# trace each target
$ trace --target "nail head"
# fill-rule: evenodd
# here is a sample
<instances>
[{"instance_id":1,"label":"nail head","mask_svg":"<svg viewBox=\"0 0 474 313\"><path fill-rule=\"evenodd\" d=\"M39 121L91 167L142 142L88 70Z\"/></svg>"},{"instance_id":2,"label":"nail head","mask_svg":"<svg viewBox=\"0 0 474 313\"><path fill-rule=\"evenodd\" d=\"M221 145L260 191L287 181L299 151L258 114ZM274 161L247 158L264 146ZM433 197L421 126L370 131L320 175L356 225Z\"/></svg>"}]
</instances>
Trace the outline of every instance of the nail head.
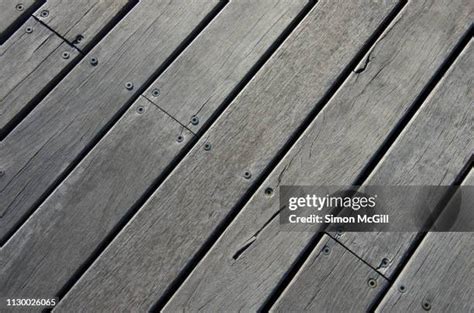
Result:
<instances>
[{"instance_id":1,"label":"nail head","mask_svg":"<svg viewBox=\"0 0 474 313\"><path fill-rule=\"evenodd\" d=\"M274 192L272 188L271 187L267 187L264 192L267 196L269 196L273 195L273 191Z\"/></svg>"},{"instance_id":2,"label":"nail head","mask_svg":"<svg viewBox=\"0 0 474 313\"><path fill-rule=\"evenodd\" d=\"M322 250L323 254L328 255L330 252L330 247L326 245L327 246L324 246Z\"/></svg>"},{"instance_id":3,"label":"nail head","mask_svg":"<svg viewBox=\"0 0 474 313\"><path fill-rule=\"evenodd\" d=\"M185 139L184 138L182 135L178 135L177 139L176 140L177 142L181 142Z\"/></svg>"},{"instance_id":4,"label":"nail head","mask_svg":"<svg viewBox=\"0 0 474 313\"><path fill-rule=\"evenodd\" d=\"M160 94L160 89L156 88L152 90L152 94L154 97L158 97Z\"/></svg>"},{"instance_id":5,"label":"nail head","mask_svg":"<svg viewBox=\"0 0 474 313\"><path fill-rule=\"evenodd\" d=\"M131 82L126 82L125 87L126 89L131 90L133 89L133 83Z\"/></svg>"},{"instance_id":6,"label":"nail head","mask_svg":"<svg viewBox=\"0 0 474 313\"><path fill-rule=\"evenodd\" d=\"M65 50L62 54L63 59L69 59L70 55L70 53L66 51Z\"/></svg>"},{"instance_id":7,"label":"nail head","mask_svg":"<svg viewBox=\"0 0 474 313\"><path fill-rule=\"evenodd\" d=\"M250 179L252 176L250 171L245 171L243 176L244 176L245 179Z\"/></svg>"},{"instance_id":8,"label":"nail head","mask_svg":"<svg viewBox=\"0 0 474 313\"><path fill-rule=\"evenodd\" d=\"M426 311L432 310L431 309L431 303L427 300L423 300L422 303L422 308Z\"/></svg>"},{"instance_id":9,"label":"nail head","mask_svg":"<svg viewBox=\"0 0 474 313\"><path fill-rule=\"evenodd\" d=\"M45 17L49 16L49 11L47 10L42 10L40 14L41 17Z\"/></svg>"},{"instance_id":10,"label":"nail head","mask_svg":"<svg viewBox=\"0 0 474 313\"><path fill-rule=\"evenodd\" d=\"M16 9L19 11L23 11L24 9L24 5L21 3L20 3L16 5Z\"/></svg>"},{"instance_id":11,"label":"nail head","mask_svg":"<svg viewBox=\"0 0 474 313\"><path fill-rule=\"evenodd\" d=\"M90 64L93 66L96 66L98 63L98 59L94 57L93 56L90 60Z\"/></svg>"},{"instance_id":12,"label":"nail head","mask_svg":"<svg viewBox=\"0 0 474 313\"><path fill-rule=\"evenodd\" d=\"M369 287L374 288L377 286L377 281L374 279L372 278L367 281L369 282L367 282Z\"/></svg>"},{"instance_id":13,"label":"nail head","mask_svg":"<svg viewBox=\"0 0 474 313\"><path fill-rule=\"evenodd\" d=\"M197 116L193 116L191 119L191 124L196 125L200 124L199 123L199 118Z\"/></svg>"},{"instance_id":14,"label":"nail head","mask_svg":"<svg viewBox=\"0 0 474 313\"><path fill-rule=\"evenodd\" d=\"M137 112L140 114L142 114L145 110L143 106L138 106L137 108Z\"/></svg>"},{"instance_id":15,"label":"nail head","mask_svg":"<svg viewBox=\"0 0 474 313\"><path fill-rule=\"evenodd\" d=\"M33 32L33 28L31 27L26 27L26 28L25 32L28 33L32 33Z\"/></svg>"},{"instance_id":16,"label":"nail head","mask_svg":"<svg viewBox=\"0 0 474 313\"><path fill-rule=\"evenodd\" d=\"M209 143L205 143L204 146L204 150L206 151L210 151L212 147L213 146Z\"/></svg>"}]
</instances>

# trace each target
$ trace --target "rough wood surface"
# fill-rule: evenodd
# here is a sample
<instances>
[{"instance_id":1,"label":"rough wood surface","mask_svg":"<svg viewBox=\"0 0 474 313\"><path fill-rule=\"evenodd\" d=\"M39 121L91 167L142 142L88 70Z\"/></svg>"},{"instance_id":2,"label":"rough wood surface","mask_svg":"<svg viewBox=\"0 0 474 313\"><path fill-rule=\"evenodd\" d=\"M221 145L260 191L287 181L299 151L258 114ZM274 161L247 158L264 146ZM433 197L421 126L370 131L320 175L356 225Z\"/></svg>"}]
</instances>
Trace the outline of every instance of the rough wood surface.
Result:
<instances>
[{"instance_id":1,"label":"rough wood surface","mask_svg":"<svg viewBox=\"0 0 474 313\"><path fill-rule=\"evenodd\" d=\"M0 255L0 295L13 298L22 297L54 297L58 292L88 258L144 192L152 182L171 161L191 137L191 133L157 107L141 96L98 145L78 166L7 243L2 249ZM181 134L184 142L177 142L176 138ZM147 144L142 144L145 137Z\"/></svg>"},{"instance_id":2,"label":"rough wood surface","mask_svg":"<svg viewBox=\"0 0 474 313\"><path fill-rule=\"evenodd\" d=\"M85 1L65 0L47 0L33 15L40 20L72 44L81 50L89 44L94 38L131 0L89 0Z\"/></svg>"},{"instance_id":3,"label":"rough wood surface","mask_svg":"<svg viewBox=\"0 0 474 313\"><path fill-rule=\"evenodd\" d=\"M67 312L81 303L87 303L90 310L106 310L111 307L121 310L147 310L161 295L213 231L229 212L284 144L288 138L333 83L379 25L396 5L371 2L362 4L350 1L321 1L306 17L263 68L210 129L138 213L71 290L57 308ZM209 152L202 148L207 141L213 146ZM248 179L244 177L245 170L252 174ZM227 305L226 310L236 309Z\"/></svg>"},{"instance_id":4,"label":"rough wood surface","mask_svg":"<svg viewBox=\"0 0 474 313\"><path fill-rule=\"evenodd\" d=\"M0 294L15 295L20 291L27 295L34 292L39 283L53 296L69 277L85 262L92 252L121 219L125 217L127 212L166 167L190 138L190 132L169 117L164 117L160 109L141 96L127 114L99 144L91 151L89 155L60 186L9 242L1 254L12 261L0 276L10 286L0 285ZM202 36L193 44L217 50L213 55L215 65L218 69L223 61L232 62L234 58L247 62L241 55L228 55L227 50L219 49L220 42L209 42ZM215 19L218 26L223 19L235 29L243 26L250 21L235 15L220 15ZM228 94L246 73L245 68L235 72L232 81L228 79L224 83L229 85ZM257 5L254 9L261 13L253 16L255 20L272 10L281 10L278 6L274 8L269 7L264 10ZM211 82L219 84L218 78L203 76L199 83L206 85ZM274 25L279 21L278 17L268 22L281 30L285 25ZM255 36L267 34L267 28L259 32L253 30ZM250 43L239 40L234 43L246 46ZM36 268L36 275L29 276L31 268ZM184 57L195 52L189 49L184 52ZM141 117L136 112L141 106L144 110ZM10 277L15 277L15 284L11 284ZM247 7L236 6L245 12ZM290 20L280 20L284 24L288 24ZM28 262L19 262L27 256ZM183 136L182 141L177 139L179 135ZM39 259L44 266L38 266ZM302 7L295 2L295 7ZM184 80L187 73L182 73Z\"/></svg>"},{"instance_id":5,"label":"rough wood surface","mask_svg":"<svg viewBox=\"0 0 474 313\"><path fill-rule=\"evenodd\" d=\"M4 35L4 33L8 28L12 26L19 17L26 13L27 10L35 4L35 0L21 0L17 1L9 0L0 1L0 36Z\"/></svg>"},{"instance_id":6,"label":"rough wood surface","mask_svg":"<svg viewBox=\"0 0 474 313\"><path fill-rule=\"evenodd\" d=\"M379 40L369 54L371 60L363 72L352 74L341 89L320 113L301 138L261 186L211 250L191 274L166 307L172 311L179 308L194 310L201 307L205 310L221 310L225 308L259 308L265 301L313 236L313 232L283 232L276 214L280 210L278 190L280 185L348 185L352 183L401 117L410 106L461 36L467 30L471 18L465 10L468 1L459 1L448 3L444 1L416 1L407 4L400 16ZM269 187L275 191L270 197L264 191ZM364 59L358 69L367 63Z\"/></svg>"},{"instance_id":7,"label":"rough wood surface","mask_svg":"<svg viewBox=\"0 0 474 313\"><path fill-rule=\"evenodd\" d=\"M204 33L199 36L199 40L188 47L186 53L180 56L173 64L148 90L145 94L148 98L194 132L199 129L222 103L229 93L243 77L242 73L248 72L255 63L308 2L307 0L247 1L231 1L213 22L209 25ZM198 118L198 124L190 122L193 116ZM160 91L156 97L156 89ZM226 59L220 56L227 55Z\"/></svg>"},{"instance_id":8,"label":"rough wood surface","mask_svg":"<svg viewBox=\"0 0 474 313\"><path fill-rule=\"evenodd\" d=\"M372 299L380 295L388 283L386 279L338 243L325 234L296 276L271 309L270 312L325 312L329 313L346 312L368 312L371 305Z\"/></svg>"},{"instance_id":9,"label":"rough wood surface","mask_svg":"<svg viewBox=\"0 0 474 313\"><path fill-rule=\"evenodd\" d=\"M420 110L410 126L393 146L389 152L368 180L367 185L451 185L471 156L474 150L474 112L473 107L474 91L472 87L474 83L474 48L471 42L453 66L451 70L441 82ZM391 276L402 260L407 250L411 245L417 233L407 232L346 233L340 239L343 244L370 264L375 268L379 268L383 258L389 259L390 263L386 266L379 269L387 277ZM402 208L410 204L400 198L400 203L394 204L394 208ZM395 219L398 211L394 209L390 218ZM436 138L435 144L426 138ZM432 197L433 208L436 204L436 199Z\"/></svg>"},{"instance_id":10,"label":"rough wood surface","mask_svg":"<svg viewBox=\"0 0 474 313\"><path fill-rule=\"evenodd\" d=\"M474 308L472 300L474 296L474 261L474 234L470 232L459 232L441 233L433 232L426 235L414 254L405 266L402 271L377 308L375 312L426 312L429 306L431 312L472 312ZM463 201L464 209L472 209L473 194L469 193L469 198ZM471 170L470 174L465 180L463 185L474 186L474 171ZM405 292L400 291L401 285Z\"/></svg>"},{"instance_id":11,"label":"rough wood surface","mask_svg":"<svg viewBox=\"0 0 474 313\"><path fill-rule=\"evenodd\" d=\"M0 47L0 79L2 83L0 85L0 137L6 125L14 119L22 110L26 108L32 99L44 88L72 61L78 56L79 52L66 43L47 28L33 18L31 18ZM69 54L66 59L63 55L65 52Z\"/></svg>"},{"instance_id":12,"label":"rough wood surface","mask_svg":"<svg viewBox=\"0 0 474 313\"><path fill-rule=\"evenodd\" d=\"M9 231L17 224L36 202L98 135L111 119L124 109L136 92L217 4L217 1L163 1L156 2L141 2L89 53L89 57L82 60L54 90L0 143L0 163L4 173L0 180L0 238L4 238ZM90 57L98 58L97 66L90 64ZM131 90L126 88L127 81L133 84Z\"/></svg>"}]
</instances>

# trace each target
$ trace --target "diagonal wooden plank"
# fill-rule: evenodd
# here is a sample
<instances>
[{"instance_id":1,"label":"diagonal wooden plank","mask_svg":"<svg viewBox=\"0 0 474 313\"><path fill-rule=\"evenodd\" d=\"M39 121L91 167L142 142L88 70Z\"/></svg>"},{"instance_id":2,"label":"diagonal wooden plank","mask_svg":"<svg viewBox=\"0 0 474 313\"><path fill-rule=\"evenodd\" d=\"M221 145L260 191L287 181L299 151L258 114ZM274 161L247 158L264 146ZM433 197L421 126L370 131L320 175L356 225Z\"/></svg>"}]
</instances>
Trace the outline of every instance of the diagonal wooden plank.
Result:
<instances>
[{"instance_id":1,"label":"diagonal wooden plank","mask_svg":"<svg viewBox=\"0 0 474 313\"><path fill-rule=\"evenodd\" d=\"M165 308L171 311L183 308L193 310L200 307L206 310L218 310L225 307L251 309L262 306L315 235L311 232L284 232L280 229L278 214L280 209L278 190L279 185L349 185L355 180L366 164L420 93L456 43L468 29L472 14L464 9L469 1L457 1L447 3L443 1L409 2L393 25L382 36L369 54L370 62L362 61L358 71L353 73L334 97L322 111L300 139L266 180L173 297Z\"/></svg>"},{"instance_id":2,"label":"diagonal wooden plank","mask_svg":"<svg viewBox=\"0 0 474 313\"><path fill-rule=\"evenodd\" d=\"M39 292L39 286L47 292L47 297L53 297L69 278L85 264L120 223L128 218L131 210L161 173L171 162L191 136L190 132L178 126L176 121L166 116L142 96L111 131L88 155L42 205L38 210L8 242L1 252L2 258L8 259L8 265L0 268L0 295L32 295ZM236 6L241 9L254 8L252 14L243 19L237 13L229 21L229 15L224 14L217 16L203 34L192 43L190 47L199 46L185 51L182 58L191 58L196 50L204 52L203 47L216 51L213 55L217 71L223 69L221 60L236 58L249 65L234 72L233 85L236 86L252 65L238 53L234 56L229 56L228 49L239 50L243 39L233 40L234 48L225 43L226 49L221 49L223 43L217 40L212 42L207 41L206 33L214 28L233 22L233 29L265 18L272 29L270 33L268 29L254 30L251 40L258 36L269 47L279 34L275 30L282 31L305 5L304 1L291 3L284 1L287 11L269 1L266 8L257 2L249 3L244 7ZM206 85L210 79L215 85L219 83L214 76L203 76L199 83ZM193 71L198 65L188 64L189 71ZM189 97L195 97L191 86L188 92ZM223 10L229 9L235 13L232 3ZM276 16L268 11L278 11L282 16ZM250 55L254 62L258 55ZM230 85L228 79L225 84ZM233 86L229 86L229 93ZM293 13L289 14L291 8Z\"/></svg>"},{"instance_id":3,"label":"diagonal wooden plank","mask_svg":"<svg viewBox=\"0 0 474 313\"><path fill-rule=\"evenodd\" d=\"M178 58L169 69L162 74L146 92L145 96L190 129L195 132L201 128L224 100L235 85L235 81L242 79L241 71L248 71L282 30L281 25L286 25L288 20L292 20L307 0L299 1L280 0L276 1L258 1L254 3L247 1L232 1L220 15L219 23L211 23L204 34L200 34L200 39L208 44L192 45L187 49L187 53ZM235 26L235 20L239 20L239 27ZM228 58L219 58L223 54L227 54Z\"/></svg>"},{"instance_id":4,"label":"diagonal wooden plank","mask_svg":"<svg viewBox=\"0 0 474 313\"><path fill-rule=\"evenodd\" d=\"M235 205L285 144L289 137L314 108L316 103L336 81L354 56L359 52L374 32L397 5L372 2L362 4L350 1L321 1L308 14L302 22L221 116L124 229L59 304L58 309L66 311L72 310L87 301L90 311L101 311L113 307L142 311L148 309L163 293L215 229L226 217ZM236 307L226 306L227 311Z\"/></svg>"},{"instance_id":5,"label":"diagonal wooden plank","mask_svg":"<svg viewBox=\"0 0 474 313\"><path fill-rule=\"evenodd\" d=\"M338 243L328 236L324 235L297 275L272 308L271 312L359 312L368 312L373 299L379 295L389 283L386 279ZM347 284L348 279L352 284Z\"/></svg>"},{"instance_id":6,"label":"diagonal wooden plank","mask_svg":"<svg viewBox=\"0 0 474 313\"><path fill-rule=\"evenodd\" d=\"M138 2L133 0L91 0L85 1L63 0L47 0L33 15L63 37L70 43L82 50L98 35L101 30L119 14L121 10L125 9L128 5Z\"/></svg>"},{"instance_id":7,"label":"diagonal wooden plank","mask_svg":"<svg viewBox=\"0 0 474 313\"><path fill-rule=\"evenodd\" d=\"M14 24L17 19L26 14L28 10L34 6L36 0L22 0L16 1L6 0L4 1L0 1L0 37L2 37L9 28Z\"/></svg>"},{"instance_id":8,"label":"diagonal wooden plank","mask_svg":"<svg viewBox=\"0 0 474 313\"><path fill-rule=\"evenodd\" d=\"M70 64L79 54L79 52L66 43L47 28L33 18L31 18L0 47L0 80L3 82L0 85L0 138L6 127L22 110L27 108L29 103L36 96Z\"/></svg>"},{"instance_id":9,"label":"diagonal wooden plank","mask_svg":"<svg viewBox=\"0 0 474 313\"><path fill-rule=\"evenodd\" d=\"M141 1L90 53L90 58L83 59L69 74L0 144L0 167L5 173L0 178L0 238L4 240L15 228L35 205L49 190L90 148L92 144L100 138L105 128L125 110L140 89L169 57L217 5L217 1L163 1ZM97 66L91 63L92 56L98 60Z\"/></svg>"},{"instance_id":10,"label":"diagonal wooden plank","mask_svg":"<svg viewBox=\"0 0 474 313\"><path fill-rule=\"evenodd\" d=\"M373 185L451 185L474 151L474 113L473 106L474 92L472 88L474 77L472 69L474 65L474 50L472 39L457 61L452 69L429 99L412 124L392 147L388 154L374 171L366 184ZM346 233L339 239L343 244L389 278L403 260L405 254L417 236L414 232L378 232L374 233ZM402 198L393 207L402 208L411 205ZM430 198L430 202L434 208L443 195L439 194L439 198L435 197ZM383 267L379 267L383 258L389 259L389 264ZM398 210L394 209L390 219L396 219ZM431 141L425 138L436 138L436 145Z\"/></svg>"},{"instance_id":11,"label":"diagonal wooden plank","mask_svg":"<svg viewBox=\"0 0 474 313\"><path fill-rule=\"evenodd\" d=\"M5 297L31 297L50 298L54 297L118 223L125 216L127 211L146 190L152 180L156 178L166 167L192 136L185 128L143 97L140 97L97 146L78 166L43 204L28 221L4 246L0 252L0 296ZM184 137L181 143L175 139L180 135ZM141 138L146 138L146 144L142 144Z\"/></svg>"},{"instance_id":12,"label":"diagonal wooden plank","mask_svg":"<svg viewBox=\"0 0 474 313\"><path fill-rule=\"evenodd\" d=\"M474 288L472 283L474 279L474 236L472 232L450 232L444 233L432 232L427 234L394 283L382 300L376 311L381 312L424 312L428 311L445 312L471 312L474 308L472 301L474 297ZM473 194L472 189L464 194L468 197L463 200L463 210L472 210ZM472 168L462 185L474 189L474 172ZM451 209L449 203L445 210Z\"/></svg>"},{"instance_id":13,"label":"diagonal wooden plank","mask_svg":"<svg viewBox=\"0 0 474 313\"><path fill-rule=\"evenodd\" d=\"M474 273L472 261L474 257L474 239L472 233L464 233L453 232L449 233L429 233L415 254L382 301L376 312L424 312L428 311L435 312L471 312L474 308L472 300L474 296L473 282L474 278ZM400 290L400 286L405 289Z\"/></svg>"}]
</instances>

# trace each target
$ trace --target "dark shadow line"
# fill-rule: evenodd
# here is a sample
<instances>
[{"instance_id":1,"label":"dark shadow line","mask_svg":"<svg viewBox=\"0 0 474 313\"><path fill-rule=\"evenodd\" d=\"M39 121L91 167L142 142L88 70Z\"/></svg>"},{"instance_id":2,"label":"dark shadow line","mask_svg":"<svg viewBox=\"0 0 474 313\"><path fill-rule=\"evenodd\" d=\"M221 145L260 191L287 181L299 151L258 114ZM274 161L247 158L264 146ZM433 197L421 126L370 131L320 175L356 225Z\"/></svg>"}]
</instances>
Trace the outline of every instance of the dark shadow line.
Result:
<instances>
[{"instance_id":1,"label":"dark shadow line","mask_svg":"<svg viewBox=\"0 0 474 313\"><path fill-rule=\"evenodd\" d=\"M0 34L0 46L4 44L15 32L19 30L22 26L32 15L36 10L44 4L46 3L46 0L37 0L28 8L9 26ZM12 3L13 5L13 0L7 0L7 1Z\"/></svg>"},{"instance_id":2,"label":"dark shadow line","mask_svg":"<svg viewBox=\"0 0 474 313\"><path fill-rule=\"evenodd\" d=\"M134 94L101 131L99 131L91 142L70 165L57 181L48 193L48 195L67 177L80 162L98 143L102 138L125 113L129 108L143 93L183 52L229 3L229 0L221 0L202 20L178 46L154 73L149 77L145 83L140 86ZM86 260L74 273L71 277L58 292L55 296L61 300L79 280L87 270L106 248L156 189L156 184L161 184L176 166L197 140L193 137L186 145L178 155L163 171L157 179L157 183L151 184L143 194L126 214L118 221L116 225L102 241ZM53 309L46 309L42 312L51 312ZM43 202L47 197L46 195L39 203Z\"/></svg>"}]
</instances>

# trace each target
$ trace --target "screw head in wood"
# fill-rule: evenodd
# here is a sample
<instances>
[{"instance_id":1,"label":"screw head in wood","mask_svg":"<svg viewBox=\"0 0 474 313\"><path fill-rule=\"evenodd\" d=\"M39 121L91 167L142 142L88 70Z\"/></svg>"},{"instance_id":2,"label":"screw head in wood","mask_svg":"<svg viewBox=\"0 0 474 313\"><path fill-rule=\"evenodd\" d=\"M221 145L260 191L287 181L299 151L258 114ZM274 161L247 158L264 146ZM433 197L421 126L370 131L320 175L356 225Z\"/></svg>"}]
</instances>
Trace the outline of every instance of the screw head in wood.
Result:
<instances>
[{"instance_id":1,"label":"screw head in wood","mask_svg":"<svg viewBox=\"0 0 474 313\"><path fill-rule=\"evenodd\" d=\"M70 55L70 53L66 51L65 50L62 54L62 58L65 59L69 59Z\"/></svg>"},{"instance_id":2,"label":"screw head in wood","mask_svg":"<svg viewBox=\"0 0 474 313\"><path fill-rule=\"evenodd\" d=\"M152 96L157 97L160 95L160 89L156 88L152 90Z\"/></svg>"},{"instance_id":3,"label":"screw head in wood","mask_svg":"<svg viewBox=\"0 0 474 313\"><path fill-rule=\"evenodd\" d=\"M18 3L16 6L16 10L21 11L25 10L24 9L24 5L22 3Z\"/></svg>"},{"instance_id":4,"label":"screw head in wood","mask_svg":"<svg viewBox=\"0 0 474 313\"><path fill-rule=\"evenodd\" d=\"M90 60L90 64L93 66L96 66L98 63L98 59L94 57L93 56Z\"/></svg>"},{"instance_id":5,"label":"screw head in wood","mask_svg":"<svg viewBox=\"0 0 474 313\"><path fill-rule=\"evenodd\" d=\"M405 285L399 285L398 289L400 293L405 293L407 289Z\"/></svg>"},{"instance_id":6,"label":"screw head in wood","mask_svg":"<svg viewBox=\"0 0 474 313\"><path fill-rule=\"evenodd\" d=\"M373 288L377 287L377 281L374 279L372 278L368 280L367 283L370 288Z\"/></svg>"},{"instance_id":7,"label":"screw head in wood","mask_svg":"<svg viewBox=\"0 0 474 313\"><path fill-rule=\"evenodd\" d=\"M390 261L388 258L383 258L381 262L381 266L383 267L387 267L389 265Z\"/></svg>"},{"instance_id":8,"label":"screw head in wood","mask_svg":"<svg viewBox=\"0 0 474 313\"><path fill-rule=\"evenodd\" d=\"M73 42L73 44L77 44L81 42L84 37L83 35L79 34L79 36L78 34Z\"/></svg>"},{"instance_id":9,"label":"screw head in wood","mask_svg":"<svg viewBox=\"0 0 474 313\"><path fill-rule=\"evenodd\" d=\"M134 86L132 82L126 82L125 84L125 88L128 90L132 90Z\"/></svg>"},{"instance_id":10,"label":"screw head in wood","mask_svg":"<svg viewBox=\"0 0 474 313\"><path fill-rule=\"evenodd\" d=\"M40 16L44 18L49 16L49 11L47 10L43 10L40 12Z\"/></svg>"},{"instance_id":11,"label":"screw head in wood","mask_svg":"<svg viewBox=\"0 0 474 313\"><path fill-rule=\"evenodd\" d=\"M31 27L26 27L25 32L28 33L32 33L33 32L33 28Z\"/></svg>"},{"instance_id":12,"label":"screw head in wood","mask_svg":"<svg viewBox=\"0 0 474 313\"><path fill-rule=\"evenodd\" d=\"M137 112L137 113L141 114L144 113L145 110L143 106L138 106L136 110Z\"/></svg>"},{"instance_id":13,"label":"screw head in wood","mask_svg":"<svg viewBox=\"0 0 474 313\"><path fill-rule=\"evenodd\" d=\"M176 139L177 142L179 143L183 142L184 138L184 136L180 135L178 135Z\"/></svg>"},{"instance_id":14,"label":"screw head in wood","mask_svg":"<svg viewBox=\"0 0 474 313\"><path fill-rule=\"evenodd\" d=\"M204 146L204 150L206 151L210 151L212 147L211 143L205 143Z\"/></svg>"},{"instance_id":15,"label":"screw head in wood","mask_svg":"<svg viewBox=\"0 0 474 313\"><path fill-rule=\"evenodd\" d=\"M423 309L426 311L432 310L431 309L431 302L425 299L421 302L423 303L421 304Z\"/></svg>"},{"instance_id":16,"label":"screw head in wood","mask_svg":"<svg viewBox=\"0 0 474 313\"><path fill-rule=\"evenodd\" d=\"M329 255L330 254L330 250L331 250L329 246L325 245L322 250L322 253L326 255Z\"/></svg>"},{"instance_id":17,"label":"screw head in wood","mask_svg":"<svg viewBox=\"0 0 474 313\"><path fill-rule=\"evenodd\" d=\"M199 123L199 118L196 116L192 116L191 120L191 124L194 125L198 125Z\"/></svg>"},{"instance_id":18,"label":"screw head in wood","mask_svg":"<svg viewBox=\"0 0 474 313\"><path fill-rule=\"evenodd\" d=\"M252 175L250 171L245 171L243 175L243 176L245 179L249 179L253 176Z\"/></svg>"},{"instance_id":19,"label":"screw head in wood","mask_svg":"<svg viewBox=\"0 0 474 313\"><path fill-rule=\"evenodd\" d=\"M269 187L266 187L264 191L265 195L270 196L272 196L274 191L273 188Z\"/></svg>"}]
</instances>

